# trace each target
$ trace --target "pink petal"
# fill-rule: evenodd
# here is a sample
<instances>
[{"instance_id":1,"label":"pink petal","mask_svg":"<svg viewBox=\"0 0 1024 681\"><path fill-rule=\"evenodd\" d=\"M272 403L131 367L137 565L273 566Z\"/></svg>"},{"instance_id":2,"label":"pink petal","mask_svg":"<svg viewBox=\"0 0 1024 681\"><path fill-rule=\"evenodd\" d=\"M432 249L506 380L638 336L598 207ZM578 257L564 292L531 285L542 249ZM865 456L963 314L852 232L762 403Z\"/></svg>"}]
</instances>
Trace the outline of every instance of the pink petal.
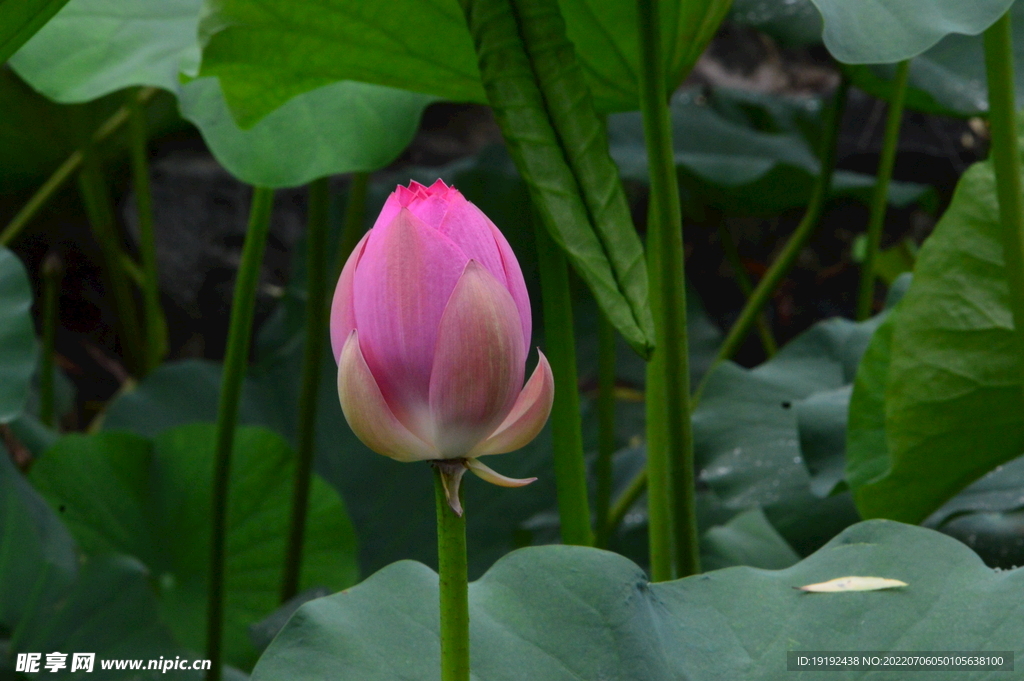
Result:
<instances>
[{"instance_id":1,"label":"pink petal","mask_svg":"<svg viewBox=\"0 0 1024 681\"><path fill-rule=\"evenodd\" d=\"M357 331L353 329L344 345L339 362L338 389L343 412L352 430L363 443L373 451L404 462L439 458L435 449L407 429L396 417L385 400L363 356Z\"/></svg>"},{"instance_id":2,"label":"pink petal","mask_svg":"<svg viewBox=\"0 0 1024 681\"><path fill-rule=\"evenodd\" d=\"M353 282L353 295L356 326L359 330L363 354L385 398L397 417L421 438L428 438L428 398L438 329L445 307L468 261L460 250L438 232L426 226L406 209L402 209L393 221L371 232Z\"/></svg>"},{"instance_id":3,"label":"pink petal","mask_svg":"<svg viewBox=\"0 0 1024 681\"><path fill-rule=\"evenodd\" d=\"M539 352L538 363L532 376L520 393L510 413L494 433L470 452L470 457L509 452L523 447L535 438L543 428L549 416L553 400L554 384L551 368L544 354Z\"/></svg>"},{"instance_id":4,"label":"pink petal","mask_svg":"<svg viewBox=\"0 0 1024 681\"><path fill-rule=\"evenodd\" d=\"M506 285L514 300L519 311L521 321L525 347L529 347L531 339L532 327L532 315L529 297L522 272L517 259L512 249L503 235L497 227L491 223L490 227L492 235L500 253L505 274Z\"/></svg>"},{"instance_id":5,"label":"pink petal","mask_svg":"<svg viewBox=\"0 0 1024 681\"><path fill-rule=\"evenodd\" d=\"M470 259L451 296L440 323L429 390L430 413L433 424L433 441L443 458L463 457L501 423L512 408L523 379L525 355L520 339L520 323L516 306L509 292L482 266Z\"/></svg>"},{"instance_id":6,"label":"pink petal","mask_svg":"<svg viewBox=\"0 0 1024 681\"><path fill-rule=\"evenodd\" d=\"M339 360L343 347L355 325L355 317L353 303L353 281L356 269L369 236L367 232L353 250L342 271L334 296L331 309L330 328L332 347L336 361Z\"/></svg>"},{"instance_id":7,"label":"pink petal","mask_svg":"<svg viewBox=\"0 0 1024 681\"><path fill-rule=\"evenodd\" d=\"M502 475L475 459L468 459L465 466L472 472L482 479L492 484L505 487L521 487L530 484L538 479L535 477L520 479L512 478Z\"/></svg>"},{"instance_id":8,"label":"pink petal","mask_svg":"<svg viewBox=\"0 0 1024 681\"><path fill-rule=\"evenodd\" d=\"M504 286L508 288L506 273L501 253L491 230L498 230L480 209L470 202L457 190L451 189L445 199L447 210L437 222L428 222L460 247L468 258L476 260Z\"/></svg>"}]
</instances>

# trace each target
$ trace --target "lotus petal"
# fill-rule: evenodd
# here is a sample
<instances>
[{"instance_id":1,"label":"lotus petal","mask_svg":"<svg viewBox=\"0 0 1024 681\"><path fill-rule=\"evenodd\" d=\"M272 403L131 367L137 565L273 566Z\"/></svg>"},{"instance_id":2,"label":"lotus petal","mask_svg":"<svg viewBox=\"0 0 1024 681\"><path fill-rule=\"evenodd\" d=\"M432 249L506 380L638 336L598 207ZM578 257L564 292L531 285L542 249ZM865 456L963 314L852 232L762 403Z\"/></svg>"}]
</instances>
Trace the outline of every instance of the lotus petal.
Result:
<instances>
[{"instance_id":1,"label":"lotus petal","mask_svg":"<svg viewBox=\"0 0 1024 681\"><path fill-rule=\"evenodd\" d=\"M541 351L539 355L538 363L530 379L520 393L510 413L494 433L471 451L469 456L474 457L491 454L498 454L513 451L524 446L534 439L544 427L551 410L554 392L554 384L553 375L548 361Z\"/></svg>"},{"instance_id":2,"label":"lotus petal","mask_svg":"<svg viewBox=\"0 0 1024 681\"><path fill-rule=\"evenodd\" d=\"M437 459L438 455L435 449L414 434L397 419L384 398L366 362L361 349L358 331L352 330L343 348L339 362L338 389L343 412L352 430L367 447L376 452L404 462Z\"/></svg>"},{"instance_id":3,"label":"lotus petal","mask_svg":"<svg viewBox=\"0 0 1024 681\"><path fill-rule=\"evenodd\" d=\"M462 458L478 443L494 431L512 409L523 379L526 350L521 341L518 311L510 293L482 265L470 259L444 311L438 332L429 393L430 414L433 426L432 440L443 458Z\"/></svg>"},{"instance_id":4,"label":"lotus petal","mask_svg":"<svg viewBox=\"0 0 1024 681\"><path fill-rule=\"evenodd\" d=\"M492 484L505 487L521 487L536 481L536 477L520 479L512 478L502 475L475 459L470 459L466 461L466 466L469 470L482 479Z\"/></svg>"},{"instance_id":5,"label":"lotus petal","mask_svg":"<svg viewBox=\"0 0 1024 681\"><path fill-rule=\"evenodd\" d=\"M353 302L353 286L354 276L369 236L368 232L358 243L347 260L341 274L334 296L331 309L330 328L332 347L336 362L339 361L344 345L355 326L355 316Z\"/></svg>"}]
</instances>

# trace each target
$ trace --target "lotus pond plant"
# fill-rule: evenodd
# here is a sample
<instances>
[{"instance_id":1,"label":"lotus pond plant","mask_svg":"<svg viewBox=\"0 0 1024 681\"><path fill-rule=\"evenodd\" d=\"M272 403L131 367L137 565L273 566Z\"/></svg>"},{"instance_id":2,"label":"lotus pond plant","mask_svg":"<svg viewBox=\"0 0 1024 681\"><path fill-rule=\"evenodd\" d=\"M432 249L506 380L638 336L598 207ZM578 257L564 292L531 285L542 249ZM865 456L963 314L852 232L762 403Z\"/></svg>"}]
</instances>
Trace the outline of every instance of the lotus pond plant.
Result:
<instances>
[{"instance_id":1,"label":"lotus pond plant","mask_svg":"<svg viewBox=\"0 0 1024 681\"><path fill-rule=\"evenodd\" d=\"M203 667L138 678L276 681L434 679L487 681L587 679L789 679L786 658L801 651L958 650L1008 659L1024 640L1024 513L1024 199L1017 106L1024 101L1024 0L320 0L0 0L0 477L0 679L34 680L32 662L94 651L100 676L119 658L200 659ZM223 354L203 323L184 325L163 255L169 230L167 173L150 171L171 133L201 139L225 172L253 189ZM802 256L845 200L869 203L864 232L862 257L852 245L828 271L860 270L859 286L839 292L859 320L824 319L778 348L775 334L801 331L782 319ZM814 46L815 97L733 91L714 62L749 29L767 46ZM398 157L427 121L476 105L498 145L428 168ZM948 117L959 177L954 195L900 150L905 109ZM841 141L869 129L858 88L888 108L875 177L855 172ZM308 185L304 253L277 221L286 207L275 190ZM759 244L785 232L790 208L803 210L792 234L753 257L732 232L759 223ZM744 299L725 311L716 262L705 258L720 244ZM909 213L935 229L923 242L883 248ZM92 332L68 316L83 299L101 320ZM1003 662L956 673L964 681L992 678ZM545 328L536 355L530 289ZM291 268L279 268L273 252L295 248ZM81 207L61 190L77 178ZM763 356L747 340L757 323L764 351ZM84 390L76 402L64 371ZM696 67L700 89L683 84ZM267 280L288 269L287 286Z\"/></svg>"},{"instance_id":2,"label":"lotus pond plant","mask_svg":"<svg viewBox=\"0 0 1024 681\"><path fill-rule=\"evenodd\" d=\"M330 326L332 343L338 366L338 390L343 412L354 433L373 451L403 462L431 461L436 473L442 620L442 664L462 669L468 679L468 612L465 528L459 483L467 469L490 483L508 487L524 486L537 479L506 478L478 460L480 456L517 450L535 438L551 414L554 386L550 365L541 351L531 379L522 386L532 327L531 307L522 272L513 250L495 225L457 190L439 179L428 187L416 182L397 188L388 198L373 227L357 245L342 270L333 301Z\"/></svg>"}]
</instances>

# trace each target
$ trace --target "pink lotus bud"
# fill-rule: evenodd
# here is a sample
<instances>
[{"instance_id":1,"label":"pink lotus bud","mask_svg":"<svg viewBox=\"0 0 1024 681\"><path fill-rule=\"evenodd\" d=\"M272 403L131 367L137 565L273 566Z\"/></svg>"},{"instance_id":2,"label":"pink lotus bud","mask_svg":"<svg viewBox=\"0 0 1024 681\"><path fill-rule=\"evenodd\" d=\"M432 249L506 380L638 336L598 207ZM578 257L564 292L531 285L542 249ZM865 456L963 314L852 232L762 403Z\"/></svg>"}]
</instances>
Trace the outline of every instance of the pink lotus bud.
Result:
<instances>
[{"instance_id":1,"label":"pink lotus bud","mask_svg":"<svg viewBox=\"0 0 1024 681\"><path fill-rule=\"evenodd\" d=\"M374 226L356 247L343 269L335 295L331 315L332 346L339 365L339 393L344 414L356 435L372 450L401 461L461 459L467 468L495 484L516 485L529 483L502 477L474 459L480 456L517 450L533 439L547 420L552 403L553 381L550 367L542 352L532 378L523 386L525 363L531 336L530 303L520 267L508 243L495 225L457 190L438 179L430 188L414 182L391 193Z\"/></svg>"}]
</instances>

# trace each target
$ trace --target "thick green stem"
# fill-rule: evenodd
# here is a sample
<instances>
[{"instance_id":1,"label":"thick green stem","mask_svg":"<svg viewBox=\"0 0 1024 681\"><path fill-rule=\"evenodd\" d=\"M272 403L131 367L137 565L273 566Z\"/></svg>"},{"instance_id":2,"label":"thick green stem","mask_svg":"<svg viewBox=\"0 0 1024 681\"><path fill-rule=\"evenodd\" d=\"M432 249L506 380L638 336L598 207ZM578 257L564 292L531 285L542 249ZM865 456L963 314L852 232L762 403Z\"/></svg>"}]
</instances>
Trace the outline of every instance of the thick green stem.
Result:
<instances>
[{"instance_id":1,"label":"thick green stem","mask_svg":"<svg viewBox=\"0 0 1024 681\"><path fill-rule=\"evenodd\" d=\"M615 410L616 355L616 338L614 326L600 313L598 323L599 346L597 411L598 419L598 454L595 466L596 489L595 500L596 546L604 548L609 544L608 521L613 489L613 457L616 445Z\"/></svg>"},{"instance_id":2,"label":"thick green stem","mask_svg":"<svg viewBox=\"0 0 1024 681\"><path fill-rule=\"evenodd\" d=\"M354 173L351 178L348 192L344 218L338 251L338 262L335 273L337 278L355 247L364 234L365 208L369 177L369 173Z\"/></svg>"},{"instance_id":3,"label":"thick green stem","mask_svg":"<svg viewBox=\"0 0 1024 681\"><path fill-rule=\"evenodd\" d=\"M833 105L826 109L820 156L821 160L820 171L815 183L810 200L801 221L765 275L759 282L721 346L716 359L720 361L732 357L746 338L761 312L778 285L789 272L801 252L815 231L825 202L830 192L836 155L836 146L849 83L844 77L836 93Z\"/></svg>"},{"instance_id":4,"label":"thick green stem","mask_svg":"<svg viewBox=\"0 0 1024 681\"><path fill-rule=\"evenodd\" d=\"M293 489L290 530L282 584L281 598L283 603L296 595L299 587L304 537L315 444L315 432L322 357L328 332L327 232L330 195L328 178L322 178L310 183L308 192L307 243L307 287L305 343L299 402L297 461Z\"/></svg>"},{"instance_id":5,"label":"thick green stem","mask_svg":"<svg viewBox=\"0 0 1024 681\"><path fill-rule=\"evenodd\" d=\"M85 148L75 151L63 162L12 219L0 234L0 246L6 246L15 240L38 212L48 201L81 166L85 156ZM130 119L131 107L127 104L121 107L96 130L90 141L90 146L97 146L118 130ZM141 105L148 103L159 90L155 88L141 88L136 95L136 102Z\"/></svg>"},{"instance_id":6,"label":"thick green stem","mask_svg":"<svg viewBox=\"0 0 1024 681\"><path fill-rule=\"evenodd\" d=\"M1022 190L1020 149L1016 122L1012 30L1010 14L1008 12L985 32L984 40L989 97L989 118L991 134L990 154L995 173L1005 263L1010 291L1010 299L1019 352L1024 356L1024 198Z\"/></svg>"},{"instance_id":7,"label":"thick green stem","mask_svg":"<svg viewBox=\"0 0 1024 681\"><path fill-rule=\"evenodd\" d=\"M63 268L60 258L54 253L50 253L44 260L42 268L42 308L41 312L43 332L42 336L43 344L39 378L40 420L52 429L57 427L54 392L55 354L55 338L59 312L59 297Z\"/></svg>"},{"instance_id":8,"label":"thick green stem","mask_svg":"<svg viewBox=\"0 0 1024 681\"><path fill-rule=\"evenodd\" d=\"M79 176L80 191L92 232L103 254L106 278L113 301L122 352L129 370L136 375L144 374L144 347L134 294L128 275L122 263L127 256L124 251L122 238L118 232L110 197L99 160L94 150L90 150L85 156Z\"/></svg>"},{"instance_id":9,"label":"thick green stem","mask_svg":"<svg viewBox=\"0 0 1024 681\"><path fill-rule=\"evenodd\" d=\"M661 51L659 9L657 0L637 0L640 58L640 107L643 117L650 178L650 206L647 246L651 301L655 330L655 350L647 366L646 384L649 532L651 577L654 582L700 572L696 516L692 430L690 415L690 392L682 221L678 181L673 151L666 82Z\"/></svg>"},{"instance_id":10,"label":"thick green stem","mask_svg":"<svg viewBox=\"0 0 1024 681\"><path fill-rule=\"evenodd\" d=\"M441 681L470 681L468 578L465 511L459 516L453 511L447 499L441 470L434 467L437 524L440 607ZM460 485L459 493L463 509L465 508Z\"/></svg>"},{"instance_id":11,"label":"thick green stem","mask_svg":"<svg viewBox=\"0 0 1024 681\"><path fill-rule=\"evenodd\" d=\"M160 300L160 295L153 213L148 161L146 120L144 107L136 97L130 102L131 114L131 161L139 230L139 247L142 264L142 286L145 327L145 372L149 373L157 367L166 355L168 349L167 326Z\"/></svg>"},{"instance_id":12,"label":"thick green stem","mask_svg":"<svg viewBox=\"0 0 1024 681\"><path fill-rule=\"evenodd\" d=\"M226 534L231 458L242 385L248 362L255 305L264 251L269 230L274 194L271 188L254 188L248 227L234 291L217 419L212 502L212 523L207 616L207 641L206 658L211 661L211 668L206 677L208 681L217 681L221 678Z\"/></svg>"},{"instance_id":13,"label":"thick green stem","mask_svg":"<svg viewBox=\"0 0 1024 681\"><path fill-rule=\"evenodd\" d=\"M906 60L898 64L893 85L893 92L889 106L875 188L872 197L867 235L867 249L861 272L856 312L856 318L863 321L871 315L874 300L876 263L888 204L888 192L895 163L909 72L910 60Z\"/></svg>"},{"instance_id":14,"label":"thick green stem","mask_svg":"<svg viewBox=\"0 0 1024 681\"><path fill-rule=\"evenodd\" d=\"M753 291L753 286L743 265L736 244L723 220L717 220L717 226L724 253L733 271L736 282L744 296L749 299ZM778 347L763 311L757 315L756 324L757 330L766 356L771 357L777 352Z\"/></svg>"},{"instance_id":15,"label":"thick green stem","mask_svg":"<svg viewBox=\"0 0 1024 681\"><path fill-rule=\"evenodd\" d=\"M594 542L589 508L579 400L572 305L567 261L563 252L554 242L539 219L534 219L541 282L546 351L552 370L555 387L554 401L551 414L557 497L563 543L590 546Z\"/></svg>"}]
</instances>

